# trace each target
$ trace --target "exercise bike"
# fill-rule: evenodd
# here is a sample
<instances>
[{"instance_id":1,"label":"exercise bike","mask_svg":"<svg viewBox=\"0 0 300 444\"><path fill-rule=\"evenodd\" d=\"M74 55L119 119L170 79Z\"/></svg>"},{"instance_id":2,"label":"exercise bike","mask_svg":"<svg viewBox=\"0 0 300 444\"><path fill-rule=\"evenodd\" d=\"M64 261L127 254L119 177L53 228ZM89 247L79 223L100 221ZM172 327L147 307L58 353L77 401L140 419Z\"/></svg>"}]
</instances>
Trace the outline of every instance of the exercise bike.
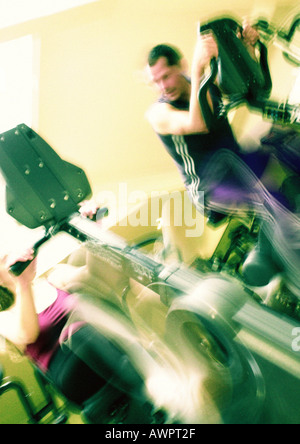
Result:
<instances>
[{"instance_id":1,"label":"exercise bike","mask_svg":"<svg viewBox=\"0 0 300 444\"><path fill-rule=\"evenodd\" d=\"M234 277L213 271L209 273L185 267L181 264L163 264L146 255L117 235L101 229L96 223L81 216L78 211L78 204L90 194L90 187L83 171L60 159L48 144L36 133L24 124L0 136L1 168L7 184L7 212L27 228L45 227L45 236L34 247L37 254L39 247L61 231L67 233L81 242L94 258L94 265L101 279L105 280L108 287L114 288L117 309L134 324L132 313L127 303L130 281L134 281L144 288L152 289L159 297L161 305L166 308L164 348L172 350L192 366L193 370L205 362L214 378L227 382L219 385L222 395L216 394L216 402L221 411L222 421L228 423L259 422L265 403L265 381L256 360L238 336L244 328L268 338L274 348L279 348L289 355L297 372L299 361L291 351L291 334L298 324L284 320L266 310L252 298L252 292ZM71 184L66 184L62 179L65 169L69 175ZM114 339L125 347L123 338L116 332ZM16 263L11 272L18 274L23 270ZM159 353L155 350L146 350L151 359ZM117 290L116 281L123 282ZM23 204L25 197L28 203L24 209ZM106 311L106 304L100 309ZM111 278L107 270L112 270ZM239 398L243 392L243 401Z\"/></svg>"},{"instance_id":2,"label":"exercise bike","mask_svg":"<svg viewBox=\"0 0 300 444\"><path fill-rule=\"evenodd\" d=\"M7 189L7 213L29 229L43 227L46 233L34 246L37 255L40 248L61 231L77 239L92 258L95 273L108 290L104 297L100 296L99 313L106 315L113 304L115 314L120 313L140 337L140 324L136 320L136 300L129 302L135 283L140 288L151 291L157 296L164 315L163 340L147 328L148 341L142 341L137 354L132 358L138 368L141 361L166 363L165 358L169 351L184 364L181 370L200 375L204 369L205 377L201 388L211 395L212 402L220 413L220 423L261 423L269 421L297 422L299 409L297 402L289 406L289 411L273 411L274 405L272 396L277 389L278 377L273 385L268 375L272 370L285 382L283 398L291 396L300 383L300 362L295 335L299 328L299 321L288 316L283 316L265 306L253 289L246 285L237 273L246 253L256 241L259 229L253 216L250 223L241 223L226 232L226 246L220 244L209 263L199 262L192 267L176 262L166 264L141 251L138 245L130 244L123 238L111 232L101 229L96 223L81 216L78 210L79 204L91 195L91 188L84 172L79 168L61 159L39 135L23 124L0 136L0 163ZM129 354L132 346L120 332L110 331L110 336ZM252 105L265 103L266 98L256 97L252 91L248 96L250 81L245 96L237 96L236 106L248 97ZM27 264L15 264L11 271L19 275ZM263 94L267 77L260 76L261 83L259 90ZM202 397L199 385L195 384L195 398ZM98 419L107 415L101 407L98 412ZM141 373L146 379L149 375L142 365ZM217 125L209 113L208 124ZM195 421L202 422L201 412ZM171 419L180 423L180 416ZM224 20L226 27L233 23Z\"/></svg>"},{"instance_id":3,"label":"exercise bike","mask_svg":"<svg viewBox=\"0 0 300 444\"><path fill-rule=\"evenodd\" d=\"M219 121L227 115L229 111L243 104L247 105L251 110L262 114L263 118L279 125L285 125L296 130L300 128L300 112L299 105L292 105L288 103L280 103L269 100L272 89L272 81L268 63L268 45L272 42L280 40L284 56L291 63L299 67L300 63L299 54L292 54L289 48L296 32L299 27L300 19L296 16L288 32L278 31L265 21L260 20L254 25L260 33L261 37L257 44L260 55L259 61L255 61L250 55L238 33L243 27L233 18L222 18L201 25L199 32L204 33L209 31L214 33L218 42L219 54L218 59L211 60L211 70L202 83L199 90L199 100L204 118L209 129L217 127ZM217 80L226 101L220 109L218 115L213 115L207 100L207 92L211 83Z\"/></svg>"}]
</instances>

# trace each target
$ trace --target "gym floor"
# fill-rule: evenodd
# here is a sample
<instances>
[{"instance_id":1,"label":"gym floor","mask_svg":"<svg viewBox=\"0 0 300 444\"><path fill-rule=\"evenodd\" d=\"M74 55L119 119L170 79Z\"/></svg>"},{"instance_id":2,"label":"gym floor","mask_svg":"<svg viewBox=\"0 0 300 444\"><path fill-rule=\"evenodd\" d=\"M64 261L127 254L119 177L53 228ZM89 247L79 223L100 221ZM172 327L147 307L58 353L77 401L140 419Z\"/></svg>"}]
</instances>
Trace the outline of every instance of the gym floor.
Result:
<instances>
[{"instance_id":1,"label":"gym floor","mask_svg":"<svg viewBox=\"0 0 300 444\"><path fill-rule=\"evenodd\" d=\"M5 377L11 377L15 378L21 382L29 396L31 402L37 411L45 405L45 400L43 394L35 377L33 369L27 359L19 356L10 356L6 353L0 354L0 361L4 368L5 373ZM11 390L3 394L0 398L0 424L26 424L30 423L29 419L15 391ZM75 408L69 407L65 412L68 416L67 424L83 424L80 414ZM60 408L64 407L64 400L56 394L53 395L57 406ZM52 419L52 415L49 414L45 417L44 422L49 423Z\"/></svg>"}]
</instances>

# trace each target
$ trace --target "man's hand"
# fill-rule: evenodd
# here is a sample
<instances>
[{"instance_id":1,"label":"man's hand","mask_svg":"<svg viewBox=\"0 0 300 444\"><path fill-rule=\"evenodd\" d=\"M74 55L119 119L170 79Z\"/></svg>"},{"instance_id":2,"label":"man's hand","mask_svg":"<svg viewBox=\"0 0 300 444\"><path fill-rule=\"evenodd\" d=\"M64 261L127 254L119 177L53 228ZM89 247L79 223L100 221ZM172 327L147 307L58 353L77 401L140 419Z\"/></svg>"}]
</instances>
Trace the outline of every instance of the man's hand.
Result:
<instances>
[{"instance_id":1,"label":"man's hand","mask_svg":"<svg viewBox=\"0 0 300 444\"><path fill-rule=\"evenodd\" d=\"M250 24L248 20L244 20L242 27L243 26L242 34L243 40L246 46L255 46L258 41L260 37L258 31L252 26Z\"/></svg>"},{"instance_id":2,"label":"man's hand","mask_svg":"<svg viewBox=\"0 0 300 444\"><path fill-rule=\"evenodd\" d=\"M260 38L260 36L258 32L254 27L250 25L249 21L246 18L243 22L242 26L242 30L238 33L238 37L241 38L244 44L252 58L257 61L257 59L255 51L255 47Z\"/></svg>"},{"instance_id":3,"label":"man's hand","mask_svg":"<svg viewBox=\"0 0 300 444\"><path fill-rule=\"evenodd\" d=\"M218 49L218 45L216 40L212 32L206 32L198 35L197 41L194 53L193 61L192 66L192 77L199 79L203 76L205 68L209 65L210 61L214 58L217 58L219 53Z\"/></svg>"},{"instance_id":4,"label":"man's hand","mask_svg":"<svg viewBox=\"0 0 300 444\"><path fill-rule=\"evenodd\" d=\"M87 200L80 203L80 209L79 211L81 215L87 218L92 219L94 218L99 208L99 206L92 198L91 200Z\"/></svg>"},{"instance_id":5,"label":"man's hand","mask_svg":"<svg viewBox=\"0 0 300 444\"><path fill-rule=\"evenodd\" d=\"M102 221L103 218L107 216L109 212L107 207L101 207L93 200L88 200L90 201L85 201L81 203L81 207L79 210L80 214L85 217L90 219L90 220L94 221L98 224L101 225Z\"/></svg>"}]
</instances>

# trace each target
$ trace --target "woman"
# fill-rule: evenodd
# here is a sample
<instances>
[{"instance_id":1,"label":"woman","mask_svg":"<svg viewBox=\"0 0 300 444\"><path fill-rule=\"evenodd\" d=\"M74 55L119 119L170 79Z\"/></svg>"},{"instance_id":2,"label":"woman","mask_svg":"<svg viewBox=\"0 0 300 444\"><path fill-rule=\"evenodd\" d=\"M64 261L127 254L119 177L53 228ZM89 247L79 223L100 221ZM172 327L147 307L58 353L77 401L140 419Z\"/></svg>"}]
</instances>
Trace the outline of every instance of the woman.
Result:
<instances>
[{"instance_id":1,"label":"woman","mask_svg":"<svg viewBox=\"0 0 300 444\"><path fill-rule=\"evenodd\" d=\"M0 268L0 303L2 311L0 313L0 334L14 345L31 360L70 401L82 407L92 397L104 388L109 395L109 402L118 401L129 395L140 412L145 406L144 384L141 378L129 361L125 353L107 339L96 329L84 321L69 322L71 313L74 309L76 302L75 297L49 284L43 285L43 293L47 292L47 297L43 299L41 293L37 299L40 302L44 300L49 301L36 311L35 294L33 283L36 273L36 260L33 260L28 267L19 277L12 276L2 260ZM29 251L17 260L26 262L33 259L33 251ZM98 418L93 418L93 422L103 422L103 414L100 410ZM141 421L146 423L148 416L147 412ZM71 341L63 342L67 336ZM149 411L149 404L145 410Z\"/></svg>"}]
</instances>

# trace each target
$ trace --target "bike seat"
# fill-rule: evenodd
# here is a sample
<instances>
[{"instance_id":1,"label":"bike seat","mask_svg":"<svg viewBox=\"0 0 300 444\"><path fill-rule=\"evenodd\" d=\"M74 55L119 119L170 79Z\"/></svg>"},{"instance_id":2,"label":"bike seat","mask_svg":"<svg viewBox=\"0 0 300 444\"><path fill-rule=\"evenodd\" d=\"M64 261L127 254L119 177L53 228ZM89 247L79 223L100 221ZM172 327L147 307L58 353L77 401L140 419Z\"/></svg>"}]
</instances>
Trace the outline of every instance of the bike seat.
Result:
<instances>
[{"instance_id":1,"label":"bike seat","mask_svg":"<svg viewBox=\"0 0 300 444\"><path fill-rule=\"evenodd\" d=\"M260 41L260 63L257 63L250 55L242 40L237 36L238 30L242 27L236 21L230 18L221 18L201 25L200 32L205 32L212 31L217 40L219 51L218 59L213 59L211 63L211 73L200 86L199 99L206 123L210 129L217 123L207 102L207 91L210 84L214 82L216 78L223 94L227 96L231 107L236 106L244 101L254 105L266 99L271 95L272 83L267 60L267 49Z\"/></svg>"},{"instance_id":2,"label":"bike seat","mask_svg":"<svg viewBox=\"0 0 300 444\"><path fill-rule=\"evenodd\" d=\"M91 195L91 189L86 176L82 169L61 159L53 149L36 133L23 123L15 128L0 135L0 169L6 181L6 205L8 214L22 224L31 229L47 225L52 226L68 217L78 210L79 203Z\"/></svg>"}]
</instances>

